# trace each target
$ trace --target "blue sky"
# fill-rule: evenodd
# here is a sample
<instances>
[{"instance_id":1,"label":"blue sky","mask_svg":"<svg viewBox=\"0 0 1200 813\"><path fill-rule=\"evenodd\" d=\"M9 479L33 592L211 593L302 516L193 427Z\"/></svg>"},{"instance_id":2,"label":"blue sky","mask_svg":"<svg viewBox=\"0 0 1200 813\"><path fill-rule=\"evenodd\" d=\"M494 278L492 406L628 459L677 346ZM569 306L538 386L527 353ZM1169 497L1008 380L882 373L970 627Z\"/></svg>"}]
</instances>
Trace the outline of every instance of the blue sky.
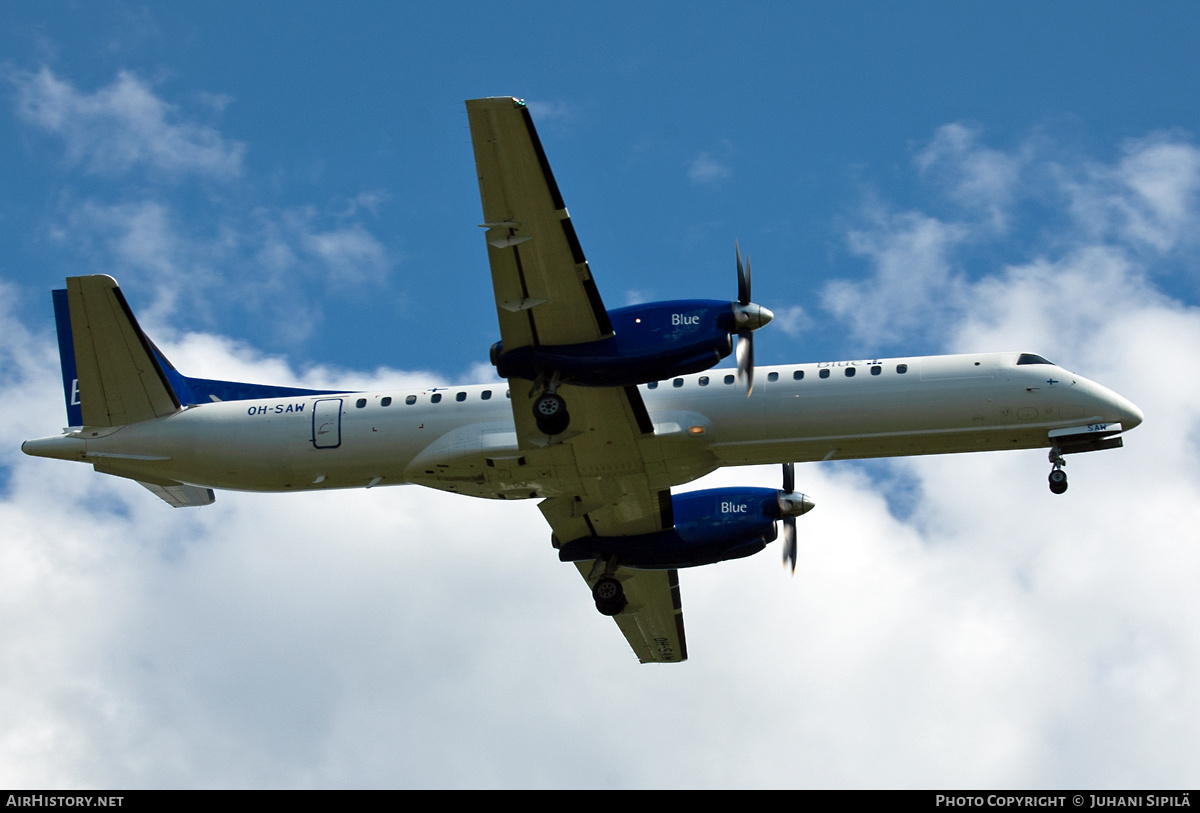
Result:
<instances>
[{"instance_id":1,"label":"blue sky","mask_svg":"<svg viewBox=\"0 0 1200 813\"><path fill-rule=\"evenodd\" d=\"M0 264L3 398L1 623L0 784L38 786L1011 786L1189 786L1197 781L1200 643L1195 629L1198 386L1181 371L1200 346L1200 158L1195 6L1062 3L746 4L205 3L203 8L99 2L11 6L0 29ZM526 98L606 303L735 295L733 240L754 258L756 300L778 315L755 342L759 364L974 350L1033 350L1126 394L1148 414L1122 451L1073 459L1071 492L1051 498L1040 452L801 467L798 485L820 504L804 521L798 579L780 578L773 555L684 574L683 589L692 660L678 671L638 668L571 572L556 562L534 505L494 505L405 488L307 498L225 494L203 511L166 511L137 486L17 452L21 439L54 433L63 421L48 291L70 274L113 274L149 332L186 374L316 385L482 380L496 329L463 99L492 94ZM777 471L721 472L714 483L776 485Z\"/></svg>"}]
</instances>

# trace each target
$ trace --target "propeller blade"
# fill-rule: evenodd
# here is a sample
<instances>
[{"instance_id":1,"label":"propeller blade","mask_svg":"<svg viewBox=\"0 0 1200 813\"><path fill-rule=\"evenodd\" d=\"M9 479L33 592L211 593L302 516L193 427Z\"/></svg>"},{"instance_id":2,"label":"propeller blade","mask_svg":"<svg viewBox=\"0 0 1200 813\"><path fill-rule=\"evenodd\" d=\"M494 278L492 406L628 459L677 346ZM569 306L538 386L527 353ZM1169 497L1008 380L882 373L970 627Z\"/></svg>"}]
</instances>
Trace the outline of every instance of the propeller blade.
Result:
<instances>
[{"instance_id":1,"label":"propeller blade","mask_svg":"<svg viewBox=\"0 0 1200 813\"><path fill-rule=\"evenodd\" d=\"M745 293L746 301L741 304L750 304L751 300L751 287L752 283L751 262L748 254L745 259Z\"/></svg>"},{"instance_id":2,"label":"propeller blade","mask_svg":"<svg viewBox=\"0 0 1200 813\"><path fill-rule=\"evenodd\" d=\"M799 495L802 501L798 504L794 502L795 476L795 467L793 462L783 464L783 486L780 498L782 507L785 501L788 505L788 512L782 516L784 542L782 548L782 557L785 567L789 567L792 574L794 575L798 555L797 544L796 519L795 510L799 507L799 513L805 513L811 506L806 497ZM808 508L803 507L808 503Z\"/></svg>"},{"instance_id":3,"label":"propeller blade","mask_svg":"<svg viewBox=\"0 0 1200 813\"><path fill-rule=\"evenodd\" d=\"M769 310L751 302L751 271L750 260L747 255L744 264L736 238L735 247L738 281L738 302L733 307L738 339L736 351L737 371L737 381L745 386L747 397L752 394L753 386L754 358L752 333L772 320L773 314Z\"/></svg>"},{"instance_id":4,"label":"propeller blade","mask_svg":"<svg viewBox=\"0 0 1200 813\"><path fill-rule=\"evenodd\" d=\"M754 361L752 331L747 329L738 332L738 338L736 350L737 374L737 381L745 385L747 398L751 395L753 387Z\"/></svg>"},{"instance_id":5,"label":"propeller blade","mask_svg":"<svg viewBox=\"0 0 1200 813\"><path fill-rule=\"evenodd\" d=\"M784 542L782 556L784 565L790 567L790 572L794 575L797 559L797 549L796 520L794 516L787 516L783 518L784 528Z\"/></svg>"},{"instance_id":6,"label":"propeller blade","mask_svg":"<svg viewBox=\"0 0 1200 813\"><path fill-rule=\"evenodd\" d=\"M748 257L744 268L737 240L735 238L735 250L737 257L738 293L738 300L741 305L748 305L751 301L750 272Z\"/></svg>"}]
</instances>

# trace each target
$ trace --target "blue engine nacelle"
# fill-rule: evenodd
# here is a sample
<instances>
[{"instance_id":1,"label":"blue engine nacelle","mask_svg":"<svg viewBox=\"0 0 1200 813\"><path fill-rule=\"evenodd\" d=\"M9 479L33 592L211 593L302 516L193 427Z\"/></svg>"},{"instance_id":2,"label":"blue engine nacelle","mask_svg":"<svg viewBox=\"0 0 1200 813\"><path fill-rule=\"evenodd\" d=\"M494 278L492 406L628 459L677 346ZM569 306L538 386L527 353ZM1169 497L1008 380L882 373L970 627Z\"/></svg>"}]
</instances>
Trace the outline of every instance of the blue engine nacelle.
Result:
<instances>
[{"instance_id":1,"label":"blue engine nacelle","mask_svg":"<svg viewBox=\"0 0 1200 813\"><path fill-rule=\"evenodd\" d=\"M738 329L735 303L710 300L682 300L636 305L608 312L615 334L602 340L578 344L531 346L505 352L500 342L493 345L491 359L501 378L536 379L539 374L558 372L562 381L581 386L614 387L632 386L709 369L732 352L732 336Z\"/></svg>"},{"instance_id":2,"label":"blue engine nacelle","mask_svg":"<svg viewBox=\"0 0 1200 813\"><path fill-rule=\"evenodd\" d=\"M780 505L782 492L773 489L746 487L705 490L672 495L673 528L652 533L625 537L584 537L562 544L559 550L560 560L565 562L615 558L619 564L640 569L671 569L697 566L754 555L777 537L777 521L784 515Z\"/></svg>"}]
</instances>

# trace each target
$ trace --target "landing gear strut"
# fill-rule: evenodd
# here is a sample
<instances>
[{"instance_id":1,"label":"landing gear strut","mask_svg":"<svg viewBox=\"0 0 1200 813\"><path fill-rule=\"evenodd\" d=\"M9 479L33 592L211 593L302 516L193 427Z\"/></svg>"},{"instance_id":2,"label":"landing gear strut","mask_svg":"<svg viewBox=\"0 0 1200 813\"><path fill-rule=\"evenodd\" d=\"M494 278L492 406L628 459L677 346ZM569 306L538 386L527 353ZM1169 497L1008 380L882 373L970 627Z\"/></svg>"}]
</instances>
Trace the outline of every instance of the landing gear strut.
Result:
<instances>
[{"instance_id":1,"label":"landing gear strut","mask_svg":"<svg viewBox=\"0 0 1200 813\"><path fill-rule=\"evenodd\" d=\"M556 372L551 375L546 383L541 395L533 402L533 416L539 430L545 434L551 436L559 434L566 430L570 422L570 416L567 409L565 400L557 394L557 388L560 382L560 374ZM545 378L544 374L538 377L530 394L532 396Z\"/></svg>"},{"instance_id":2,"label":"landing gear strut","mask_svg":"<svg viewBox=\"0 0 1200 813\"><path fill-rule=\"evenodd\" d=\"M1050 449L1049 458L1053 468L1049 475L1049 487L1052 493L1057 494L1062 494L1068 489L1067 475L1063 468L1066 462L1057 446Z\"/></svg>"}]
</instances>

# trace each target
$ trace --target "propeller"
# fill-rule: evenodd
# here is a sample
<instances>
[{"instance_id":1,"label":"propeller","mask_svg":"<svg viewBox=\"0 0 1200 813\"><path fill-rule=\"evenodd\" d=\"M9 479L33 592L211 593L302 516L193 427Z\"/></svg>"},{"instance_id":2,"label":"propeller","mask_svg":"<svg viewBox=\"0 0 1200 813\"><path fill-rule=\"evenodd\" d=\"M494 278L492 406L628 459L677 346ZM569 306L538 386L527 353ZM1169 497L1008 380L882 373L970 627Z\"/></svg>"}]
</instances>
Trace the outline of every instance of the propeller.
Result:
<instances>
[{"instance_id":1,"label":"propeller","mask_svg":"<svg viewBox=\"0 0 1200 813\"><path fill-rule=\"evenodd\" d=\"M738 290L738 300L734 307L734 312L738 339L736 351L737 376L739 383L744 383L748 398L752 392L754 368L753 332L773 319L773 312L751 302L751 272L749 256L746 257L744 265L738 244L735 239L735 250L737 262Z\"/></svg>"},{"instance_id":2,"label":"propeller","mask_svg":"<svg viewBox=\"0 0 1200 813\"><path fill-rule=\"evenodd\" d=\"M784 542L782 552L783 563L794 573L797 557L796 517L811 511L815 504L808 496L794 491L794 463L784 463L783 468L783 487L777 497L783 528Z\"/></svg>"}]
</instances>

